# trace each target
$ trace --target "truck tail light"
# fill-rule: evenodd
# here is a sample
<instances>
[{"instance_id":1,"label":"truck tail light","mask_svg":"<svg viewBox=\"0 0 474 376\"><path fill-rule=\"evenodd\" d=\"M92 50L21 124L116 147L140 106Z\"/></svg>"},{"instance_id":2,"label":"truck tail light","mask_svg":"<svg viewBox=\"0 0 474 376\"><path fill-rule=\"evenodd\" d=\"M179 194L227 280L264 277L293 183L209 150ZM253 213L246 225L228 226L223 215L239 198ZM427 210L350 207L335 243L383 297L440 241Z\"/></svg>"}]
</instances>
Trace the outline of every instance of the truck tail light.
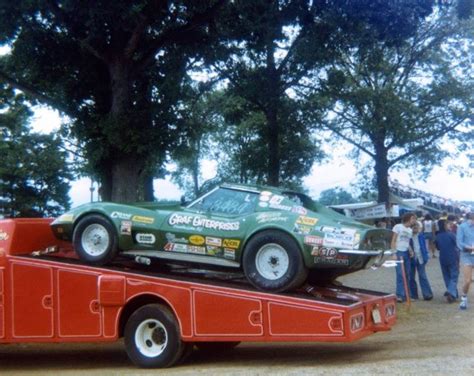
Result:
<instances>
[{"instance_id":1,"label":"truck tail light","mask_svg":"<svg viewBox=\"0 0 474 376\"><path fill-rule=\"evenodd\" d=\"M396 310L395 304L391 303L393 304L387 304L385 307L385 316L386 318L390 318L395 316Z\"/></svg>"},{"instance_id":2,"label":"truck tail light","mask_svg":"<svg viewBox=\"0 0 474 376\"><path fill-rule=\"evenodd\" d=\"M359 331L363 329L364 325L364 314L362 313L361 313L351 316L350 324L351 330L352 333Z\"/></svg>"}]
</instances>

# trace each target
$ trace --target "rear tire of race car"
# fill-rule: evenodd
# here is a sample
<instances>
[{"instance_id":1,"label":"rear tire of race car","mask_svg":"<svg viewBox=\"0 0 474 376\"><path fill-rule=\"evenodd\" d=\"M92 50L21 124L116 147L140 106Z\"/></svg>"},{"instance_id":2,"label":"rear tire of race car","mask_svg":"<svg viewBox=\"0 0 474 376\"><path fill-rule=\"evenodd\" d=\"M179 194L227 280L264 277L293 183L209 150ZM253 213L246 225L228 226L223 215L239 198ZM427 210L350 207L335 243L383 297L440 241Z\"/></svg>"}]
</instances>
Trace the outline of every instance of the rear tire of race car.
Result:
<instances>
[{"instance_id":1,"label":"rear tire of race car","mask_svg":"<svg viewBox=\"0 0 474 376\"><path fill-rule=\"evenodd\" d=\"M103 265L109 263L118 254L118 238L114 227L106 218L100 215L92 214L82 218L76 226L73 233L73 242L74 248L80 259L87 264L96 265Z\"/></svg>"},{"instance_id":2,"label":"rear tire of race car","mask_svg":"<svg viewBox=\"0 0 474 376\"><path fill-rule=\"evenodd\" d=\"M303 257L300 249L296 241L288 235L282 232L273 230L269 230L257 234L250 239L244 250L242 262L244 273L248 280L257 288L265 291L280 292L292 290L302 285L306 280L308 274L308 270L304 263Z\"/></svg>"},{"instance_id":3,"label":"rear tire of race car","mask_svg":"<svg viewBox=\"0 0 474 376\"><path fill-rule=\"evenodd\" d=\"M143 368L165 368L174 365L182 356L185 349L185 346L180 337L179 327L175 318L171 311L166 306L159 304L148 304L138 309L131 315L126 324L124 333L126 350L129 357L134 364Z\"/></svg>"}]
</instances>

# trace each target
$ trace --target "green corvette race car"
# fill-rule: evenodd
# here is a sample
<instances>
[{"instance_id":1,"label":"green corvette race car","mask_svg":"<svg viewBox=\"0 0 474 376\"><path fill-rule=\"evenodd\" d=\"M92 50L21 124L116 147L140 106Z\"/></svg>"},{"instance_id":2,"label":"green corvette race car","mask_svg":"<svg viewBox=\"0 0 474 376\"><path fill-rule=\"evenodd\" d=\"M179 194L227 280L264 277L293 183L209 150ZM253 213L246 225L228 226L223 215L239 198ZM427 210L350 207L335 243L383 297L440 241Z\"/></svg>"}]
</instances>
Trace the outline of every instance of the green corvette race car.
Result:
<instances>
[{"instance_id":1,"label":"green corvette race car","mask_svg":"<svg viewBox=\"0 0 474 376\"><path fill-rule=\"evenodd\" d=\"M186 206L152 203L128 205L104 202L98 202L80 206L57 218L51 225L56 238L72 241L79 258L86 263L97 265L107 264L118 255L134 257L138 260L157 258L174 262L208 264L242 269L248 280L258 289L270 291L287 291L300 286L309 278L315 281L330 281L339 276L381 263L390 253L389 249L392 232L384 229L377 229L352 220L320 205L304 194L274 188L242 185L221 185Z\"/></svg>"}]
</instances>

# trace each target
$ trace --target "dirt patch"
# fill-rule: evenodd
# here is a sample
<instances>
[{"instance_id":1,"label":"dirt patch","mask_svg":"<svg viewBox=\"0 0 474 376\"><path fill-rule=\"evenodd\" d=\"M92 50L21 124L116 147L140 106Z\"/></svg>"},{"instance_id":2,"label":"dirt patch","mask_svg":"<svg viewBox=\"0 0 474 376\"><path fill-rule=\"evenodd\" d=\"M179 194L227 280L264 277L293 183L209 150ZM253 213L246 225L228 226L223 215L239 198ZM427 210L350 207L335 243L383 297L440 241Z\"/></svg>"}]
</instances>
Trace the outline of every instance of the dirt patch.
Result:
<instances>
[{"instance_id":1,"label":"dirt patch","mask_svg":"<svg viewBox=\"0 0 474 376\"><path fill-rule=\"evenodd\" d=\"M427 272L435 295L432 301L414 301L409 309L403 304L398 305L398 322L391 332L379 333L352 344L291 343L265 344L242 344L229 352L217 354L194 351L184 363L163 371L137 369L128 360L121 342L110 344L50 344L0 345L0 367L2 374L17 375L45 375L54 372L72 375L153 374L157 372L173 375L327 375L335 374L342 375L360 374L435 375L457 374L456 375L474 375L474 288L470 293L471 308L465 311L460 311L457 304L446 304L443 297L444 289L438 259L433 259L428 263ZM366 270L340 279L346 285L393 293L395 284L395 270L383 268L378 270Z\"/></svg>"}]
</instances>

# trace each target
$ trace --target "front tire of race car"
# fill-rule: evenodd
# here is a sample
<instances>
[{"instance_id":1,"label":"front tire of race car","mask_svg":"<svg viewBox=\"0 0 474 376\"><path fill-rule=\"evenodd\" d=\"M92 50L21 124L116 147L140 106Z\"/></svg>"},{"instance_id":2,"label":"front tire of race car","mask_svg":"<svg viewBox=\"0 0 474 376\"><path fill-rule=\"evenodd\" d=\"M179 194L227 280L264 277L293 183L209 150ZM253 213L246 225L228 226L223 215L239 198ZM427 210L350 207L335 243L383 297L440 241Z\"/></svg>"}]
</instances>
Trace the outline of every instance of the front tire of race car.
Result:
<instances>
[{"instance_id":1,"label":"front tire of race car","mask_svg":"<svg viewBox=\"0 0 474 376\"><path fill-rule=\"evenodd\" d=\"M129 357L135 365L144 368L162 368L169 367L176 363L182 356L186 346L181 340L178 323L171 311L166 306L159 304L149 304L140 308L131 315L126 324L124 333L125 345L127 353Z\"/></svg>"},{"instance_id":2,"label":"front tire of race car","mask_svg":"<svg viewBox=\"0 0 474 376\"><path fill-rule=\"evenodd\" d=\"M273 230L269 230L257 234L250 239L244 250L242 262L244 272L248 280L257 288L264 291L281 292L294 289L302 285L306 280L308 273L299 247L295 240L288 235L282 232Z\"/></svg>"},{"instance_id":3,"label":"front tire of race car","mask_svg":"<svg viewBox=\"0 0 474 376\"><path fill-rule=\"evenodd\" d=\"M88 215L81 219L75 228L73 234L73 244L76 252L81 260L86 263L93 265L103 265L109 263L118 254L118 241L115 229L111 223L107 219L99 215L93 214Z\"/></svg>"}]
</instances>

